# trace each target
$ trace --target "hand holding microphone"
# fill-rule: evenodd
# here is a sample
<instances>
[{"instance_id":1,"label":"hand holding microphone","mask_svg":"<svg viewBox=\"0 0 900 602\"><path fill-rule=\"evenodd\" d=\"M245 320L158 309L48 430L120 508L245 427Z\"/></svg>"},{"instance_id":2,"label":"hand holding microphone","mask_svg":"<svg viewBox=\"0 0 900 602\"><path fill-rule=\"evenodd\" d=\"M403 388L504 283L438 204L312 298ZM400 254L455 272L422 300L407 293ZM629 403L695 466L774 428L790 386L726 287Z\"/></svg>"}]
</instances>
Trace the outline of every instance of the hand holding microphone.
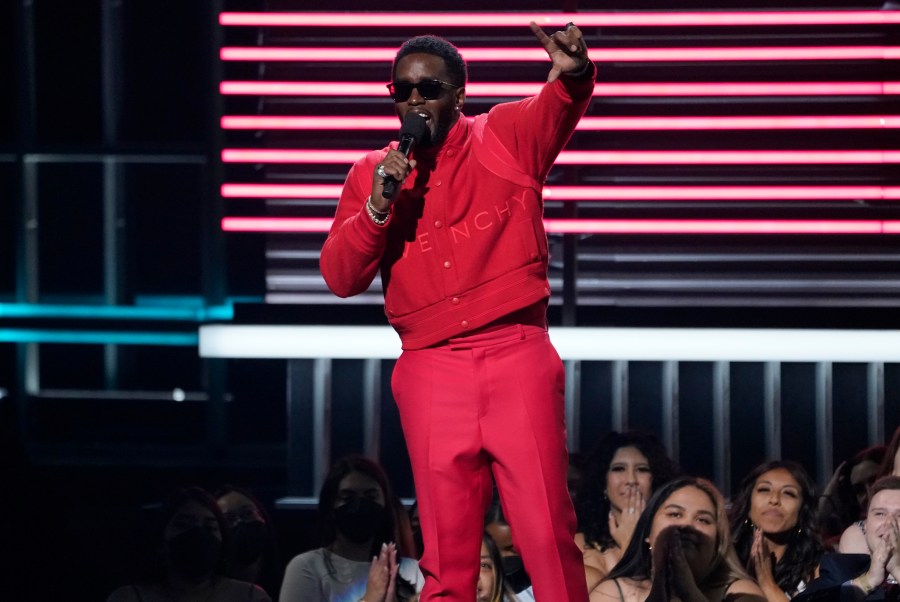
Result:
<instances>
[{"instance_id":1,"label":"hand holding microphone","mask_svg":"<svg viewBox=\"0 0 900 602\"><path fill-rule=\"evenodd\" d=\"M420 143L427 133L427 126L425 117L414 112L409 112L404 117L400 131L398 150L391 149L383 161L376 167L372 190L371 203L374 209L379 212L388 212L398 192L403 181L409 174L415 166L415 160L407 160L408 156L412 151L416 144Z\"/></svg>"}]
</instances>

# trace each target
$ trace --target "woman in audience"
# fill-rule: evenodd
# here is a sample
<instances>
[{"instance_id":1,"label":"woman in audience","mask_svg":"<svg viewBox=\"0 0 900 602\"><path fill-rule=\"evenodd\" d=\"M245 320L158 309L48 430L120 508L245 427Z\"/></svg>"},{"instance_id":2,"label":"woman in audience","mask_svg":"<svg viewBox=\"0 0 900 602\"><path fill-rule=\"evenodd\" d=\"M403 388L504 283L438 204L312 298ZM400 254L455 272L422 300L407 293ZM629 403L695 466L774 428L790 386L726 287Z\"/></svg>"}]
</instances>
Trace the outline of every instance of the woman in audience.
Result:
<instances>
[{"instance_id":1,"label":"woman in audience","mask_svg":"<svg viewBox=\"0 0 900 602\"><path fill-rule=\"evenodd\" d=\"M731 524L736 551L740 560L756 580L770 602L782 602L802 591L815 576L819 561L824 551L815 524L815 513L817 498L814 484L802 466L792 461L772 461L758 466L745 477L731 507Z\"/></svg>"},{"instance_id":2,"label":"woman in audience","mask_svg":"<svg viewBox=\"0 0 900 602\"><path fill-rule=\"evenodd\" d=\"M266 602L271 598L260 588L250 583L225 577L226 551L230 542L226 520L212 496L200 488L194 487L176 492L163 506L158 516L160 523L155 530L157 540L151 545L144 576L137 583L119 588L110 595L107 602L194 602L214 600L225 602Z\"/></svg>"},{"instance_id":3,"label":"woman in audience","mask_svg":"<svg viewBox=\"0 0 900 602\"><path fill-rule=\"evenodd\" d=\"M820 501L818 511L819 529L827 549L843 551L838 543L846 529L864 518L864 510L867 506L868 488L874 481L885 455L885 445L875 445L857 452L851 459L841 463L826 486Z\"/></svg>"},{"instance_id":4,"label":"woman in audience","mask_svg":"<svg viewBox=\"0 0 900 602\"><path fill-rule=\"evenodd\" d=\"M391 502L393 494L386 475L380 465L363 457L351 456L337 462L326 477L321 489L318 508L323 547L303 553L291 560L286 569L279 598L281 602L341 602L345 601L384 602L407 602L420 590L425 581L416 561L408 557L411 552L397 547L411 538L401 534Z\"/></svg>"},{"instance_id":5,"label":"woman in audience","mask_svg":"<svg viewBox=\"0 0 900 602\"><path fill-rule=\"evenodd\" d=\"M482 543L480 559L480 570L476 593L478 602L515 602L516 598L514 594L506 583L502 567L501 555L499 549L491 536L484 534Z\"/></svg>"},{"instance_id":6,"label":"woman in audience","mask_svg":"<svg viewBox=\"0 0 900 602\"><path fill-rule=\"evenodd\" d=\"M880 469L875 480L887 476L900 476L900 425L895 430L891 439L887 446L885 456Z\"/></svg>"},{"instance_id":7,"label":"woman in audience","mask_svg":"<svg viewBox=\"0 0 900 602\"><path fill-rule=\"evenodd\" d=\"M762 591L741 567L730 540L730 532L723 499L713 484L703 479L682 476L654 492L636 526L634 534L620 561L609 574L591 593L591 602L628 601L642 602L648 600L655 602L678 600L685 602L765 602Z\"/></svg>"},{"instance_id":8,"label":"woman in audience","mask_svg":"<svg viewBox=\"0 0 900 602\"><path fill-rule=\"evenodd\" d=\"M620 559L630 540L638 519L653 491L673 478L677 473L677 468L658 439L654 435L637 432L618 433L613 431L601 438L585 463L575 503L578 526L576 541L583 552L590 588L603 578Z\"/></svg>"},{"instance_id":9,"label":"woman in audience","mask_svg":"<svg viewBox=\"0 0 900 602\"><path fill-rule=\"evenodd\" d=\"M504 515L497 490L494 489L492 500L485 515L484 526L485 534L490 538L498 552L500 571L503 575L506 586L518 602L533 602L535 598L528 573L526 572L522 558L514 544L512 531ZM516 537L529 537L527 532Z\"/></svg>"},{"instance_id":10,"label":"woman in audience","mask_svg":"<svg viewBox=\"0 0 900 602\"><path fill-rule=\"evenodd\" d=\"M230 485L226 485L216 493L216 500L224 515L229 526L231 539L231 560L228 566L228 575L234 578L257 584L268 592L277 593L280 589L283 568L278 552L277 539L273 524L262 503L248 490Z\"/></svg>"}]
</instances>

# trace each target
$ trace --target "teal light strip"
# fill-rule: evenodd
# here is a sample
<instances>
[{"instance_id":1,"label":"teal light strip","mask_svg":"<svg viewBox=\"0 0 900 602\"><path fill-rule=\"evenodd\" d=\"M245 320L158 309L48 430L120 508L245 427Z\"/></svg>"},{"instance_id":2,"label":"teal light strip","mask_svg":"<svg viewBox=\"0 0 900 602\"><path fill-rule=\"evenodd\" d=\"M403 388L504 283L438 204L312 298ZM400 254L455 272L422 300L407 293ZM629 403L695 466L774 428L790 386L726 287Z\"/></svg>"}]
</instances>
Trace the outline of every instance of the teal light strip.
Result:
<instances>
[{"instance_id":1,"label":"teal light strip","mask_svg":"<svg viewBox=\"0 0 900 602\"><path fill-rule=\"evenodd\" d=\"M102 319L131 320L155 320L204 322L213 321L231 321L234 316L233 304L229 303L218 306L189 306L194 304L155 306L110 306L81 304L77 305L57 304L0 303L0 318Z\"/></svg>"},{"instance_id":2,"label":"teal light strip","mask_svg":"<svg viewBox=\"0 0 900 602\"><path fill-rule=\"evenodd\" d=\"M198 346L198 333L146 332L106 331L72 331L25 329L0 329L0 343L42 343L116 345L184 346Z\"/></svg>"}]
</instances>

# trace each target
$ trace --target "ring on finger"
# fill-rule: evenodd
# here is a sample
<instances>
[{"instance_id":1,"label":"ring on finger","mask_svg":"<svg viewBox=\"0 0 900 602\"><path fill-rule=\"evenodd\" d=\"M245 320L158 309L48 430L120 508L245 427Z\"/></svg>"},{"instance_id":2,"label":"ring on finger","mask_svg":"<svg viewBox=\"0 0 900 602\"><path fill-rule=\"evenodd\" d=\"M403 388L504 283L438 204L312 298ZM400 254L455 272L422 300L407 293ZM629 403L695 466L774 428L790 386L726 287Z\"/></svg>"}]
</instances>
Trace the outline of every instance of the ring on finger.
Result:
<instances>
[{"instance_id":1,"label":"ring on finger","mask_svg":"<svg viewBox=\"0 0 900 602\"><path fill-rule=\"evenodd\" d=\"M384 178L388 177L388 175L385 170L383 165L379 164L376 169L375 172L379 177Z\"/></svg>"}]
</instances>

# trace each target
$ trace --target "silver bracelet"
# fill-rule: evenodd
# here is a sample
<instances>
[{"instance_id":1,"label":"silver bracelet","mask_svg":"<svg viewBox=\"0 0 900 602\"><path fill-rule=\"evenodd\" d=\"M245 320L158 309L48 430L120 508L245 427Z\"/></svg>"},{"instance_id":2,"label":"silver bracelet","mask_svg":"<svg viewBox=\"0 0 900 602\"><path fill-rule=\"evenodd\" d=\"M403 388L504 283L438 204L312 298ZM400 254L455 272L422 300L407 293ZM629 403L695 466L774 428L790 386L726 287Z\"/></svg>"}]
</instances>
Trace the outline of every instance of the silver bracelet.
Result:
<instances>
[{"instance_id":1,"label":"silver bracelet","mask_svg":"<svg viewBox=\"0 0 900 602\"><path fill-rule=\"evenodd\" d=\"M386 212L377 211L372 204L371 200L371 196L369 196L366 201L365 207L367 212L374 223L379 226L385 225L391 213L390 209Z\"/></svg>"}]
</instances>

